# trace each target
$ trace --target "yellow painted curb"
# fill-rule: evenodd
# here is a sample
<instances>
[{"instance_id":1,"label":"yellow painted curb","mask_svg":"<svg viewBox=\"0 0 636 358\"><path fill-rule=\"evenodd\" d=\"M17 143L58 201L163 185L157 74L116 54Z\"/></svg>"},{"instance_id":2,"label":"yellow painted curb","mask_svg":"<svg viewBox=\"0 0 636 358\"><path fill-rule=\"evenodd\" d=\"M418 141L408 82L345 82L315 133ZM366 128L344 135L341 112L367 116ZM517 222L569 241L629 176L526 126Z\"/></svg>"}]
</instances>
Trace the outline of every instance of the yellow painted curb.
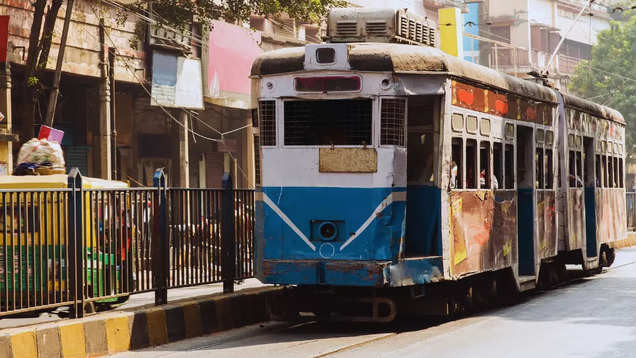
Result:
<instances>
[{"instance_id":1,"label":"yellow painted curb","mask_svg":"<svg viewBox=\"0 0 636 358\"><path fill-rule=\"evenodd\" d=\"M123 317L119 317L107 319L105 323L106 335L108 350L109 354L128 351L130 348L131 337L129 327L129 318L125 316Z\"/></svg>"},{"instance_id":2,"label":"yellow painted curb","mask_svg":"<svg viewBox=\"0 0 636 358\"><path fill-rule=\"evenodd\" d=\"M24 332L11 336L11 345L12 349L13 357L18 358L38 358L36 341L35 332Z\"/></svg>"},{"instance_id":3,"label":"yellow painted curb","mask_svg":"<svg viewBox=\"0 0 636 358\"><path fill-rule=\"evenodd\" d=\"M76 324L68 325L59 327L62 352L62 356L65 358L86 357L86 350L84 330L82 322Z\"/></svg>"},{"instance_id":4,"label":"yellow painted curb","mask_svg":"<svg viewBox=\"0 0 636 358\"><path fill-rule=\"evenodd\" d=\"M200 307L198 303L191 303L183 306L183 313L185 325L185 337L188 338L199 336L203 333L203 327L201 317Z\"/></svg>"},{"instance_id":5,"label":"yellow painted curb","mask_svg":"<svg viewBox=\"0 0 636 358\"><path fill-rule=\"evenodd\" d=\"M165 344L168 342L168 335L167 331L165 310L161 309L157 309L146 312L146 314L148 333L149 342L150 346L155 346Z\"/></svg>"}]
</instances>

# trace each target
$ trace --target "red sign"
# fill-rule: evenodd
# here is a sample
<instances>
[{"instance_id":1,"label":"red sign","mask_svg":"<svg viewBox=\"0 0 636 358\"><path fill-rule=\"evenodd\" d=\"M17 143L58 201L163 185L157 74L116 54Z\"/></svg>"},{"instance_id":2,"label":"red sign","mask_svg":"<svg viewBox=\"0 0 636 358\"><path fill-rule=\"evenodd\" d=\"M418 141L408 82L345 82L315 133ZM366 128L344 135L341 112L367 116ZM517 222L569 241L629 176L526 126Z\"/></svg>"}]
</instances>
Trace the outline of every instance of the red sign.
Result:
<instances>
[{"instance_id":1,"label":"red sign","mask_svg":"<svg viewBox=\"0 0 636 358\"><path fill-rule=\"evenodd\" d=\"M0 16L0 62L6 62L7 58L8 35L9 27L9 22L10 16Z\"/></svg>"}]
</instances>

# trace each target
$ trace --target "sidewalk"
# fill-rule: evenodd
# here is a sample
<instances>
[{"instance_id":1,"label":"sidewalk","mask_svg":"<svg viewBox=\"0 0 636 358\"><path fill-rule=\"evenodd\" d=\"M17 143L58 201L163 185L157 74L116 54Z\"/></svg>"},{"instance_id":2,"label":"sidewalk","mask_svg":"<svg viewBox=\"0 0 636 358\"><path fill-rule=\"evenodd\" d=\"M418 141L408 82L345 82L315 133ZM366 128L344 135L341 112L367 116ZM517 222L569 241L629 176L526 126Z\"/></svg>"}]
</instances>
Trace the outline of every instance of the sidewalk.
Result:
<instances>
[{"instance_id":1,"label":"sidewalk","mask_svg":"<svg viewBox=\"0 0 636 358\"><path fill-rule=\"evenodd\" d=\"M154 306L154 293L139 295L126 305L115 310L104 312L78 319L61 319L18 327L5 328L0 331L0 358L45 357L55 356L62 357L76 357L99 356L154 346L224 330L235 328L268 320L272 297L285 289L278 287L260 285L256 280L249 280L236 288L237 292L230 294L223 294L221 285L211 285L192 288L176 289L169 293L169 304L160 306ZM212 290L220 293L210 294ZM47 319L41 317L37 320Z\"/></svg>"},{"instance_id":2,"label":"sidewalk","mask_svg":"<svg viewBox=\"0 0 636 358\"><path fill-rule=\"evenodd\" d=\"M26 315L0 317L0 335L3 329L22 327L30 325L54 322L61 320L68 320L64 317L60 317L59 312L63 316L68 312L68 308L64 307L52 312L41 313L38 317L29 317ZM213 284L173 289L168 290L168 303L177 300L187 298L193 298L222 292L222 282ZM130 299L124 304L114 309L114 311L120 311L151 304L154 304L154 292L143 293L131 295ZM264 287L262 283L255 278L245 280L240 284L235 284L235 291L243 290L247 288Z\"/></svg>"}]
</instances>

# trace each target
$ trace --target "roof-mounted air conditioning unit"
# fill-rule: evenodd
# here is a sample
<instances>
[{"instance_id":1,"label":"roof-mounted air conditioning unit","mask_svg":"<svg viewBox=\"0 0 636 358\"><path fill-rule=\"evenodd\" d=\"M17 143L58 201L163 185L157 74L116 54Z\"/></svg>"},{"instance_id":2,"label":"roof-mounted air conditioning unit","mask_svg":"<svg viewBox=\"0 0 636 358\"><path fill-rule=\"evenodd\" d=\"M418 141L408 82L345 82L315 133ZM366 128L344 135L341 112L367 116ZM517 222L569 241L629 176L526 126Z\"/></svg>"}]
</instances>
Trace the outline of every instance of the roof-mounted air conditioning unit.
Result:
<instances>
[{"instance_id":1,"label":"roof-mounted air conditioning unit","mask_svg":"<svg viewBox=\"0 0 636 358\"><path fill-rule=\"evenodd\" d=\"M437 43L437 33L435 23L427 19L423 19L402 9L397 10L391 9L347 8L335 8L329 14L326 40L330 42L394 42L418 45L425 45L435 47Z\"/></svg>"}]
</instances>

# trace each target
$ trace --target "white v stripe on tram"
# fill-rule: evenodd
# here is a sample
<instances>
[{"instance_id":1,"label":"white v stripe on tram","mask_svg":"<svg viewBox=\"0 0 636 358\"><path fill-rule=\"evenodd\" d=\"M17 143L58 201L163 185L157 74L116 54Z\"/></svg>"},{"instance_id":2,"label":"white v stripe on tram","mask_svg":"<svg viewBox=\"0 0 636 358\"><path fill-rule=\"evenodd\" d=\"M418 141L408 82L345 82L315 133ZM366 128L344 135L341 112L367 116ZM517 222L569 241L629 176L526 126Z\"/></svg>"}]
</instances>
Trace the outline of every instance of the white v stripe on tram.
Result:
<instances>
[{"instance_id":1,"label":"white v stripe on tram","mask_svg":"<svg viewBox=\"0 0 636 358\"><path fill-rule=\"evenodd\" d=\"M285 215L277 205L270 199L266 193L263 193L263 201L283 220L302 240L314 251L316 251L316 247L289 218Z\"/></svg>"},{"instance_id":2,"label":"white v stripe on tram","mask_svg":"<svg viewBox=\"0 0 636 358\"><path fill-rule=\"evenodd\" d=\"M367 219L355 233L344 242L341 246L339 250L341 251L360 235L383 210L395 201L406 201L406 192L392 192L381 202Z\"/></svg>"}]
</instances>

